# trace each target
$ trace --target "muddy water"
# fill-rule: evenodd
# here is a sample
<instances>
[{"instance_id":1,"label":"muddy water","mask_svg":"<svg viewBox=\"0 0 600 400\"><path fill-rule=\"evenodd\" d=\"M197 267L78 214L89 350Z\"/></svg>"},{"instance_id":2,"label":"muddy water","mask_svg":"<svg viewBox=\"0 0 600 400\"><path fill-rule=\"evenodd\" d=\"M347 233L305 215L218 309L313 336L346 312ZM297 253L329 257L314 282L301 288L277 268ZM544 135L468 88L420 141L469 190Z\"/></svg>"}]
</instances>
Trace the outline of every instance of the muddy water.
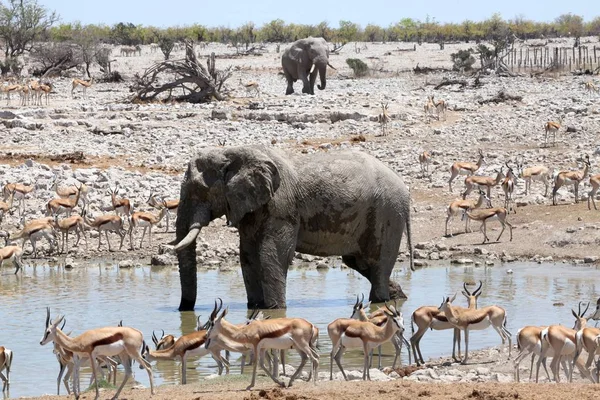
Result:
<instances>
[{"instance_id":1,"label":"muddy water","mask_svg":"<svg viewBox=\"0 0 600 400\"><path fill-rule=\"evenodd\" d=\"M163 329L177 335L193 331L198 314L204 322L216 297L221 297L230 308L229 321L242 322L247 313L241 272L199 271L199 299L195 313L180 313L176 311L179 300L179 279L176 269L147 267L124 270L105 264L90 264L85 268L70 270L47 266L26 267L24 277L12 276L12 267L3 268L0 283L0 343L14 351L10 397L56 393L56 380L58 365L50 344L43 347L39 344L44 329L45 307L50 305L53 316L65 313L67 321L65 330L78 334L87 329L118 324L121 319L126 325L141 329L149 343L153 330ZM595 284L597 272L594 268L572 266L564 264L554 265L514 264L483 268L449 266L441 264L412 273L401 270L394 272L393 278L400 281L409 298L401 307L407 328L406 336L410 337L410 313L422 305L439 305L443 297L461 290L463 281L484 281L484 287L478 305L498 304L506 308L508 315L508 328L514 335L519 327L529 324L561 323L570 327L574 321L568 308L575 307L578 300L594 301L600 292ZM357 293L365 293L368 297L369 283L358 274L348 269L334 268L326 271L292 269L289 274L287 315L306 318L320 327L321 371L328 371L330 346L326 331L326 325L337 317L349 317L352 304ZM422 349L425 359L451 353L451 332L429 332L422 339ZM174 384L180 381L180 366L174 362L161 362L153 365L156 384ZM215 362L206 357L196 362L188 363L188 380L192 381L215 372ZM471 334L471 349L500 344L500 339L493 329ZM362 352L347 351L344 364L348 369L362 366ZM148 379L145 373L135 367L136 382L148 386ZM384 348L384 365L391 364L392 346ZM239 355L233 354L232 373L239 373ZM88 384L89 370L84 370L82 388ZM297 359L289 355L288 364L297 365ZM465 305L465 300L460 294L456 304ZM408 361L403 351L403 363ZM510 267L514 274L506 273Z\"/></svg>"}]
</instances>

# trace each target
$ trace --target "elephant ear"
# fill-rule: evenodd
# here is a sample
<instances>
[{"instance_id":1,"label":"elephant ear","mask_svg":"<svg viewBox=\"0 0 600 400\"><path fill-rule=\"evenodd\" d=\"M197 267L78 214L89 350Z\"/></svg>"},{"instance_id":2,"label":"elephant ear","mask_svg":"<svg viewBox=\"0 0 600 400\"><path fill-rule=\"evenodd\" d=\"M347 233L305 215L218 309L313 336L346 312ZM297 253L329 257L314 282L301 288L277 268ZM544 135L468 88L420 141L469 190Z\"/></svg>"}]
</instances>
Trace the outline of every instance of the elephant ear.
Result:
<instances>
[{"instance_id":1,"label":"elephant ear","mask_svg":"<svg viewBox=\"0 0 600 400\"><path fill-rule=\"evenodd\" d=\"M229 157L231 161L224 172L226 208L226 214L229 225L237 226L242 218L247 214L255 211L269 202L279 188L280 182L280 175L277 167L270 157L258 152L245 152L241 154L235 154Z\"/></svg>"},{"instance_id":2,"label":"elephant ear","mask_svg":"<svg viewBox=\"0 0 600 400\"><path fill-rule=\"evenodd\" d=\"M304 51L302 48L296 46L292 46L289 51L289 57L295 61L300 63L301 62L303 57Z\"/></svg>"}]
</instances>

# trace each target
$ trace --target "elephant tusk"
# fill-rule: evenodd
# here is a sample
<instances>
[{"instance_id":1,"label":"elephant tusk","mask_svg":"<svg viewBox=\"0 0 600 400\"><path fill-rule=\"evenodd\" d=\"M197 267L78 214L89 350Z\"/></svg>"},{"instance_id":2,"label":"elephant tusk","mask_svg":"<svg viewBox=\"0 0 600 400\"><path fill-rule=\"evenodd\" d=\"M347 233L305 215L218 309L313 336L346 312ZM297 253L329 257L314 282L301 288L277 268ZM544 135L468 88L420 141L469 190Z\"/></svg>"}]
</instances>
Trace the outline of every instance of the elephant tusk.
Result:
<instances>
[{"instance_id":1,"label":"elephant tusk","mask_svg":"<svg viewBox=\"0 0 600 400\"><path fill-rule=\"evenodd\" d=\"M192 228L188 233L184 239L174 246L174 251L179 251L187 247L193 242L194 242L199 234L201 229L199 228Z\"/></svg>"}]
</instances>

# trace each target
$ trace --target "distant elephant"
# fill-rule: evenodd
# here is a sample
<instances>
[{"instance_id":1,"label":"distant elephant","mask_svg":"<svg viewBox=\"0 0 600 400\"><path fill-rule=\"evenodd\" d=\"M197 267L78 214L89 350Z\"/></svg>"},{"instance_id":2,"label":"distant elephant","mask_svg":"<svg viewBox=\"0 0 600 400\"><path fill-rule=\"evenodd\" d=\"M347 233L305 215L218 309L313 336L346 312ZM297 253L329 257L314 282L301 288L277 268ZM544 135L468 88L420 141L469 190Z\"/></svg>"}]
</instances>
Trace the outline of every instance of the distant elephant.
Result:
<instances>
[{"instance_id":1,"label":"distant elephant","mask_svg":"<svg viewBox=\"0 0 600 400\"><path fill-rule=\"evenodd\" d=\"M314 87L318 72L320 76L321 84L316 86L321 90L326 89L326 71L328 65L333 68L329 63L329 48L325 39L321 38L308 37L308 38L298 40L292 43L290 47L285 50L282 56L282 65L287 84L286 95L294 93L293 87L293 83L300 79L303 83L302 93L306 93L314 95ZM314 70L311 70L314 64Z\"/></svg>"},{"instance_id":2,"label":"distant elephant","mask_svg":"<svg viewBox=\"0 0 600 400\"><path fill-rule=\"evenodd\" d=\"M287 153L260 146L206 148L190 162L181 187L180 200L177 216L175 249L178 256L182 295L179 310L193 310L197 292L196 255L196 239L201 229L215 219L225 215L229 226L238 227L240 238L240 259L249 307L272 308L285 308L287 271L296 251L319 256L341 255L344 263L366 277L371 282L370 301L377 302L405 296L398 285L390 281L390 276L397 258L403 232L407 232L411 270L413 265L410 225L410 202L409 193L401 177L376 158L357 151L305 154Z\"/></svg>"}]
</instances>

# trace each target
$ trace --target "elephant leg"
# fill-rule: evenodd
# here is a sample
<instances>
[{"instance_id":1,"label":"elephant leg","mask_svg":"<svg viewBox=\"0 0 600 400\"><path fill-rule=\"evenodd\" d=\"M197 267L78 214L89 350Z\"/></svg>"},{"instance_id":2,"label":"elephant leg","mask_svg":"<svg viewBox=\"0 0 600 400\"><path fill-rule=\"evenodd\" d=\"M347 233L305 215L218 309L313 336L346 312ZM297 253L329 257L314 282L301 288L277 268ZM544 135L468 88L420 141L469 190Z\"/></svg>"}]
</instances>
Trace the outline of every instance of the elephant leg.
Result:
<instances>
[{"instance_id":1,"label":"elephant leg","mask_svg":"<svg viewBox=\"0 0 600 400\"><path fill-rule=\"evenodd\" d=\"M258 282L263 288L259 291L263 298L262 302L258 303L261 308L286 308L286 283L288 267L292 260L296 246L297 236L299 227L292 222L285 221L275 218L267 218L259 228L253 232L253 237L258 238L254 246L244 252L248 257L249 253L253 259L258 259ZM249 306L254 306L250 301L251 292L248 292ZM251 265L249 269L255 269L256 265ZM249 283L243 276L247 287ZM239 232L242 238L243 229Z\"/></svg>"},{"instance_id":2,"label":"elephant leg","mask_svg":"<svg viewBox=\"0 0 600 400\"><path fill-rule=\"evenodd\" d=\"M247 308L261 307L260 308L264 307L264 299L263 288L261 284L262 274L260 273L261 267L260 263L261 261L258 252L258 244L252 239L243 237L240 231L240 260L245 287L247 295Z\"/></svg>"},{"instance_id":3,"label":"elephant leg","mask_svg":"<svg viewBox=\"0 0 600 400\"><path fill-rule=\"evenodd\" d=\"M287 82L286 95L293 94L294 92L293 86L294 80L289 74L285 74Z\"/></svg>"},{"instance_id":4,"label":"elephant leg","mask_svg":"<svg viewBox=\"0 0 600 400\"><path fill-rule=\"evenodd\" d=\"M317 77L318 71L317 67L315 65L315 67L311 73L310 74L310 82L309 80L310 86L310 94L313 94L314 96L314 89Z\"/></svg>"},{"instance_id":5,"label":"elephant leg","mask_svg":"<svg viewBox=\"0 0 600 400\"><path fill-rule=\"evenodd\" d=\"M310 73L311 64L306 71L305 66L299 65L298 66L298 75L299 79L301 79L303 83L303 86L302 93L312 94L310 88L310 83L308 74Z\"/></svg>"}]
</instances>

